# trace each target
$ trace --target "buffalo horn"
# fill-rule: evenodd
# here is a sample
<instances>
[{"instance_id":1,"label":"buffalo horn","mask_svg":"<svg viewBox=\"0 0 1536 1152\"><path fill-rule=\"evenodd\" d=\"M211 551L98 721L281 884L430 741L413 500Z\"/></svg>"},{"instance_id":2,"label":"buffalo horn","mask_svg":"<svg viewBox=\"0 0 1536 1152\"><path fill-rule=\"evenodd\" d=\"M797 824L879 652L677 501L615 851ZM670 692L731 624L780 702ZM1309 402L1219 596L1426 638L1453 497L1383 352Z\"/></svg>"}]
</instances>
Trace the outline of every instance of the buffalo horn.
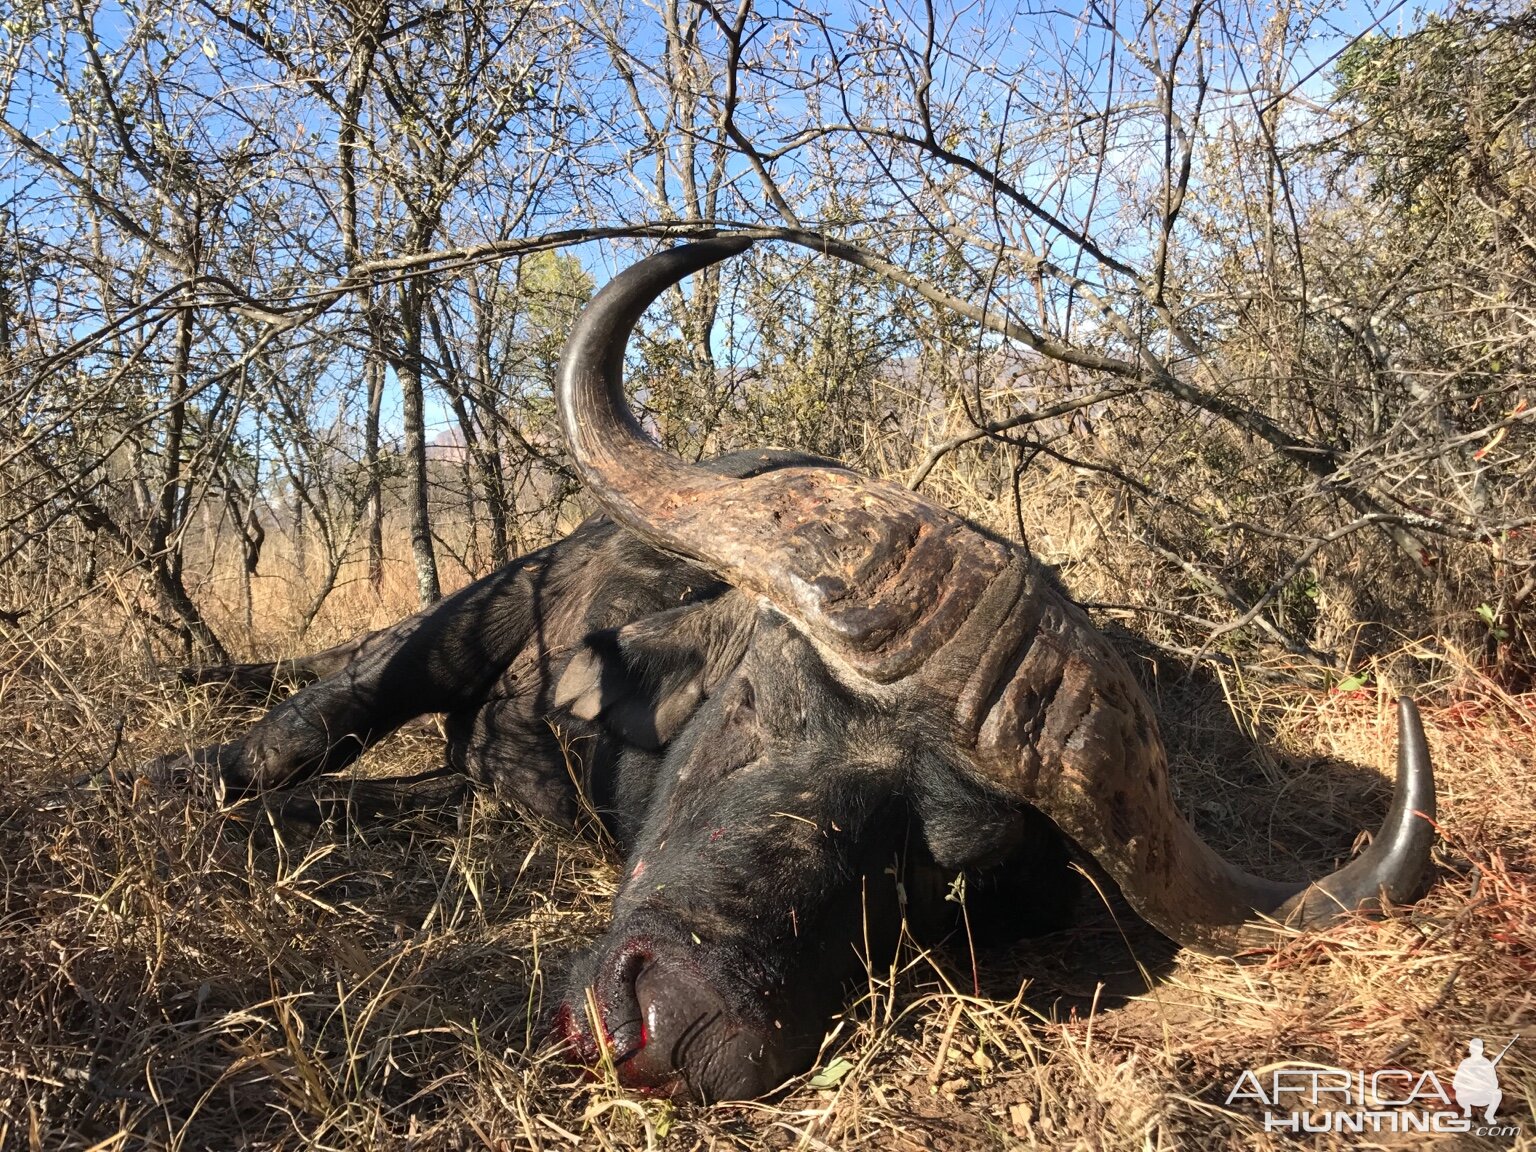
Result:
<instances>
[{"instance_id":1,"label":"buffalo horn","mask_svg":"<svg viewBox=\"0 0 1536 1152\"><path fill-rule=\"evenodd\" d=\"M664 251L632 266L605 286L582 313L566 345L556 383L561 425L577 472L609 515L655 546L691 558L736 587L766 597L863 678L884 684L907 676L948 640L973 610L995 576L1012 563L1011 549L899 485L831 467L784 468L746 479L726 478L687 464L659 447L638 424L624 397L622 367L627 339L642 313L663 291L690 273L747 249L750 240L716 239Z\"/></svg>"},{"instance_id":2,"label":"buffalo horn","mask_svg":"<svg viewBox=\"0 0 1536 1152\"><path fill-rule=\"evenodd\" d=\"M1316 927L1355 910L1408 899L1423 877L1432 843L1435 802L1431 767L1418 712L1406 696L1399 703L1399 762L1394 800L1381 831L1357 859L1316 883L1287 885L1235 869L1201 841L1172 801L1164 747L1144 695L1113 648L1024 553L902 487L829 466L787 467L740 480L684 463L657 445L636 421L623 395L622 367L628 337L643 312L662 292L690 273L748 249L750 240L723 238L671 249L637 263L610 282L585 309L566 344L556 384L561 423L575 469L612 517L655 546L693 559L735 587L768 599L846 669L877 685L907 681L912 696L953 706L953 738L970 771L1002 795L1038 808L1100 864L1147 922L1186 946L1220 953L1270 942L1285 928Z\"/></svg>"}]
</instances>

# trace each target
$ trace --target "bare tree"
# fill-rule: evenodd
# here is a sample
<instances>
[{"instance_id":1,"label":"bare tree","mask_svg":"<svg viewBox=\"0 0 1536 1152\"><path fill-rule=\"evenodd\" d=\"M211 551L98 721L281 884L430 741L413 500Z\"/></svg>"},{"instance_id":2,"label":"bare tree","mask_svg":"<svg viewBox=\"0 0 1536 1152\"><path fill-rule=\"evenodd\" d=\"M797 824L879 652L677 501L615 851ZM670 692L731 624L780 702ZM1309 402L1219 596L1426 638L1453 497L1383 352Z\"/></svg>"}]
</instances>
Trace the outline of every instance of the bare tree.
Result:
<instances>
[{"instance_id":1,"label":"bare tree","mask_svg":"<svg viewBox=\"0 0 1536 1152\"><path fill-rule=\"evenodd\" d=\"M1529 447L1530 201L1530 15L1515 7L1456 8L1408 32L1340 35L1320 9L1301 4L1094 2L1079 13L1012 8L787 8L590 0L577 11L460 1L425 12L380 1L342 10L201 3L160 8L105 29L92 8L28 1L0 60L7 165L24 177L7 212L0 342L12 445L5 450L7 550L19 557L49 524L71 523L143 580L147 609L189 647L217 650L186 574L186 527L204 499L233 506L297 474L314 495L304 523L349 525L324 545L327 571L360 547L378 584L386 504L404 497L419 599L438 594L431 489L454 474L490 542L463 550L466 564L496 563L550 526L568 491L548 423L547 377L569 310L609 265L644 246L727 229L783 242L675 292L642 324L633 375L647 420L680 451L699 453L768 436L840 453L1004 508L1022 532L1031 487L1118 542L1112 558L1157 573L1158 597L1132 597L1193 652L1255 634L1312 658L1351 667L1388 641L1387 624L1473 640L1493 664L1531 663L1523 610L1536 592ZM428 464L427 424L435 414L456 424L462 464ZM398 422L404 455L385 445Z\"/></svg>"}]
</instances>

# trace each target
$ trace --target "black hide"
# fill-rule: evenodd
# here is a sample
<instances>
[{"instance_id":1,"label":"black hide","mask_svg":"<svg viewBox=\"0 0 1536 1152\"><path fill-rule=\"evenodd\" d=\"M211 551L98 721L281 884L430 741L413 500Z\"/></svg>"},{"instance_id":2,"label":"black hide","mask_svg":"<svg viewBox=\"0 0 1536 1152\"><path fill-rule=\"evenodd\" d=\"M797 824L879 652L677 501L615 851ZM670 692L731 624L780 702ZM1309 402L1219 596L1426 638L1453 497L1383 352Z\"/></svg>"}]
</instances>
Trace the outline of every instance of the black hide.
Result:
<instances>
[{"instance_id":1,"label":"black hide","mask_svg":"<svg viewBox=\"0 0 1536 1152\"><path fill-rule=\"evenodd\" d=\"M946 754L946 718L906 703L898 710L846 690L810 641L774 611L596 517L559 542L527 556L400 624L302 662L203 671L196 678L250 683L262 670L318 679L266 714L238 741L150 767L151 775L209 768L232 794L279 787L344 767L375 741L422 713L447 714L448 764L541 817L572 822L580 806L566 751L574 754L580 785L624 852L623 877L609 929L576 966L554 1018L554 1032L575 1058L591 1065L609 1058L625 1086L706 1100L760 1096L809 1065L848 984L869 961L884 969L905 919L918 938L933 940L954 929L959 906L946 899L953 877L964 869L972 935L986 941L1052 928L1063 921L1076 887L1061 836L1042 816L993 797ZM809 461L795 454L755 452L728 456L710 466L737 476Z\"/></svg>"}]
</instances>

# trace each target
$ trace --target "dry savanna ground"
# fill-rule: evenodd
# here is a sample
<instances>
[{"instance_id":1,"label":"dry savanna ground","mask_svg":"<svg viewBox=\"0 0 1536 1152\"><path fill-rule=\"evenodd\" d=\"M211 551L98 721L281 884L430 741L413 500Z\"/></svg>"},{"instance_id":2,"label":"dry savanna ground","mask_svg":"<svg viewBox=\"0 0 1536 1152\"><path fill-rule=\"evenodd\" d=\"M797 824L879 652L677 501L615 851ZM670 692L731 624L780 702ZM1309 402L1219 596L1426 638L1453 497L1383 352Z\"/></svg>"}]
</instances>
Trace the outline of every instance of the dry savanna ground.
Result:
<instances>
[{"instance_id":1,"label":"dry savanna ground","mask_svg":"<svg viewBox=\"0 0 1536 1152\"><path fill-rule=\"evenodd\" d=\"M540 1048L540 1017L561 983L565 957L601 930L616 863L601 844L477 800L365 823L309 822L254 804L222 809L211 796L69 790L72 777L235 732L253 713L167 678L139 626L97 597L41 626L0 633L0 1148L492 1148L1123 1149L1419 1146L1428 1136L1267 1134L1253 1100L1227 1101L1242 1071L1324 1067L1434 1071L1446 1086L1470 1036L1511 1047L1499 1067L1505 1095L1499 1119L1519 1135L1453 1138L1456 1146L1536 1147L1536 699L1512 697L1454 660L1422 696L1442 805L1434 884L1424 901L1374 922L1351 921L1236 962L1178 953L1114 904L1093 899L1073 930L974 958L962 947L876 959L812 1073L775 1100L700 1108L625 1096L607 1078L566 1068ZM1218 849L1258 871L1293 876L1334 866L1383 815L1395 737L1389 676L1353 693L1302 688L1283 666L1196 677L1140 646L1134 654L1161 713L1184 808ZM248 637L232 583L208 582L202 594L248 655L271 657L299 647L282 623L301 596L292 576L263 576ZM402 563L378 597L360 581L344 584L301 646L310 650L404 614L410 598ZM360 776L404 775L436 766L440 739L429 723L399 734L366 758Z\"/></svg>"}]
</instances>

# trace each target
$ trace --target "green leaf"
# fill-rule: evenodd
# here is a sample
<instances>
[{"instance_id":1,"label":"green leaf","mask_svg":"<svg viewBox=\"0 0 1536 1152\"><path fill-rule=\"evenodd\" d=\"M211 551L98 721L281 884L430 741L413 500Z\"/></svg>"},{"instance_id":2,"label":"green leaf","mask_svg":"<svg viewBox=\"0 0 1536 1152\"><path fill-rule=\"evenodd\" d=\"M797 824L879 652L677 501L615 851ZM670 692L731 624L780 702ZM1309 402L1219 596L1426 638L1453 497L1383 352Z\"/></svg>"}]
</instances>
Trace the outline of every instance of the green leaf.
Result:
<instances>
[{"instance_id":1,"label":"green leaf","mask_svg":"<svg viewBox=\"0 0 1536 1152\"><path fill-rule=\"evenodd\" d=\"M1371 672L1362 672L1348 676L1337 685L1337 690L1341 692L1349 692L1358 690L1367 686L1371 679Z\"/></svg>"},{"instance_id":2,"label":"green leaf","mask_svg":"<svg viewBox=\"0 0 1536 1152\"><path fill-rule=\"evenodd\" d=\"M826 1065L809 1080L810 1087L821 1089L835 1087L854 1067L852 1062L842 1057L837 1057Z\"/></svg>"},{"instance_id":3,"label":"green leaf","mask_svg":"<svg viewBox=\"0 0 1536 1152\"><path fill-rule=\"evenodd\" d=\"M675 1112L670 1102L663 1101L656 1114L653 1121L655 1133L658 1140L665 1139L674 1123Z\"/></svg>"},{"instance_id":4,"label":"green leaf","mask_svg":"<svg viewBox=\"0 0 1536 1152\"><path fill-rule=\"evenodd\" d=\"M1482 603L1475 610L1476 614L1485 624L1496 640L1503 641L1508 639L1508 631L1498 625L1495 611L1488 603Z\"/></svg>"}]
</instances>

